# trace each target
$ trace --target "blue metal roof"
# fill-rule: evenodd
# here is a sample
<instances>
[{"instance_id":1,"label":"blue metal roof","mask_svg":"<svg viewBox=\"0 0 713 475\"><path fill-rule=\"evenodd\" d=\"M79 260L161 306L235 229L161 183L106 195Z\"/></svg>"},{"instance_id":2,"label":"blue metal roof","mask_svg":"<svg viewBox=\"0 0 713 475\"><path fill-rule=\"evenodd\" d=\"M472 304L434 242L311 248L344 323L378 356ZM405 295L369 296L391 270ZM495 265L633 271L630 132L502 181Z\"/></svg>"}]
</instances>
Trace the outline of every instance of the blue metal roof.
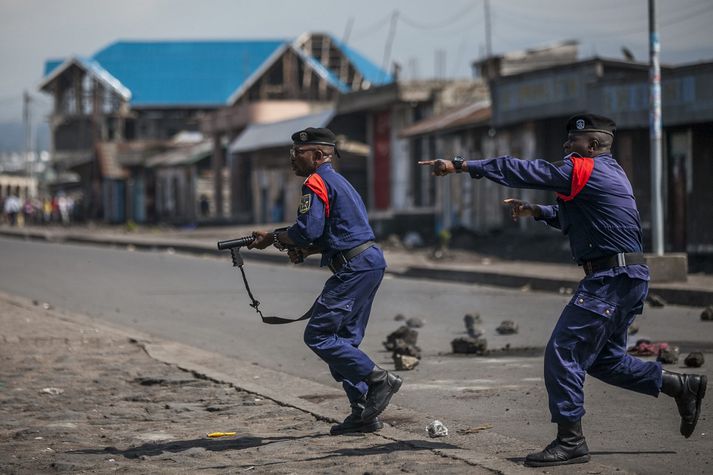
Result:
<instances>
[{"instance_id":1,"label":"blue metal roof","mask_svg":"<svg viewBox=\"0 0 713 475\"><path fill-rule=\"evenodd\" d=\"M350 61L361 74L368 81L373 85L383 85L394 82L391 74L377 66L368 59L344 43L332 37L334 43L341 49Z\"/></svg>"},{"instance_id":2,"label":"blue metal roof","mask_svg":"<svg viewBox=\"0 0 713 475\"><path fill-rule=\"evenodd\" d=\"M132 106L166 105L224 105L231 94L277 49L284 44L285 40L262 40L258 41L119 41L96 53L93 57L97 61L132 92Z\"/></svg>"},{"instance_id":3,"label":"blue metal roof","mask_svg":"<svg viewBox=\"0 0 713 475\"><path fill-rule=\"evenodd\" d=\"M44 70L44 74L43 76L45 77L49 75L58 67L62 65L65 61L65 59L51 59L45 61Z\"/></svg>"}]
</instances>

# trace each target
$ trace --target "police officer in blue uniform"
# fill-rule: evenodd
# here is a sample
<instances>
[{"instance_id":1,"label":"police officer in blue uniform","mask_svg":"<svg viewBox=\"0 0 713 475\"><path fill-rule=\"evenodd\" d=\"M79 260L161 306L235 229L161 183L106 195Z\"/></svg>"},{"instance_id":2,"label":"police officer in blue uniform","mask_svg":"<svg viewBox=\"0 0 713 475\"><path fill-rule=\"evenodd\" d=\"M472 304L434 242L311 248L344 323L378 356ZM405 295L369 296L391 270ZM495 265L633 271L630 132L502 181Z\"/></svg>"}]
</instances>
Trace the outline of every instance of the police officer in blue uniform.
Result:
<instances>
[{"instance_id":1,"label":"police officer in blue uniform","mask_svg":"<svg viewBox=\"0 0 713 475\"><path fill-rule=\"evenodd\" d=\"M590 457L581 426L581 418L585 414L583 388L585 373L619 387L656 397L661 393L674 397L681 417L680 433L687 438L692 434L698 419L707 383L706 376L675 373L663 370L659 362L645 362L627 354L627 330L637 314L641 314L648 288L649 272L643 256L640 220L631 185L623 170L610 153L616 127L612 119L592 114L580 114L569 118L566 127L568 137L564 145L566 156L562 161L553 163L543 160L522 160L507 156L483 160L465 161L458 156L453 161L431 160L418 163L433 167L433 174L437 176L467 171L474 179L486 178L509 187L550 190L556 193L557 205L533 205L513 198L505 201L510 207L513 219L531 217L559 229L568 236L574 260L584 268L585 276L559 318L546 349L544 373L552 421L558 425L557 438L542 451L527 455L525 466L546 466L588 462Z\"/></svg>"},{"instance_id":2,"label":"police officer in blue uniform","mask_svg":"<svg viewBox=\"0 0 713 475\"><path fill-rule=\"evenodd\" d=\"M337 152L335 135L327 128L308 128L292 134L293 146L290 152L291 165L296 175L305 177L296 222L286 230L254 231L255 241L248 247L262 249L274 244L279 249L289 248L288 256L293 263L300 263L305 255L321 252L321 266L327 266L332 272L315 304L304 334L304 340L308 347L327 363L334 378L342 384L353 411L343 422L332 427L330 431L332 435L357 432L374 432L384 427L378 417L402 385L401 378L378 367L359 347L364 335L374 298L382 280L386 266L382 250L374 244L375 235L369 224L366 209L360 195L345 178L333 169L332 160Z\"/></svg>"}]
</instances>

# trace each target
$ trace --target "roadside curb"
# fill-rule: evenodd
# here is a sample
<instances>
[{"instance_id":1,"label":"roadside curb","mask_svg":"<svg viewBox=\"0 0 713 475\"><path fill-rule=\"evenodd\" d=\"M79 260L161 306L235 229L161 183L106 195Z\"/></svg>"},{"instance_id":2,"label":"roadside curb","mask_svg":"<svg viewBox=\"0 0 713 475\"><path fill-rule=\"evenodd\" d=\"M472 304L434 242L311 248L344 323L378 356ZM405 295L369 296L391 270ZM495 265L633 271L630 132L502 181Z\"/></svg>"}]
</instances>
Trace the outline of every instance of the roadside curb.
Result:
<instances>
[{"instance_id":1,"label":"roadside curb","mask_svg":"<svg viewBox=\"0 0 713 475\"><path fill-rule=\"evenodd\" d=\"M486 285L490 286L512 288L525 288L532 290L558 293L565 289L575 290L580 280L499 271L467 270L458 268L415 266L406 266L397 268L387 268L386 272L392 276L436 281ZM151 237L99 235L83 235L71 233L54 233L47 231L0 229L0 236L30 240L43 240L48 242L90 244L118 247L132 247L143 250L168 250L197 255L228 256L227 251L220 251L214 246L201 242L192 243L184 239L171 238L158 240ZM652 284L649 290L665 300L668 304L703 307L713 304L713 289L689 289L679 286L663 284ZM287 261L284 255L276 252L254 252L245 250L241 255L248 261L285 265ZM303 265L311 267L319 267L319 259L306 259Z\"/></svg>"}]
</instances>

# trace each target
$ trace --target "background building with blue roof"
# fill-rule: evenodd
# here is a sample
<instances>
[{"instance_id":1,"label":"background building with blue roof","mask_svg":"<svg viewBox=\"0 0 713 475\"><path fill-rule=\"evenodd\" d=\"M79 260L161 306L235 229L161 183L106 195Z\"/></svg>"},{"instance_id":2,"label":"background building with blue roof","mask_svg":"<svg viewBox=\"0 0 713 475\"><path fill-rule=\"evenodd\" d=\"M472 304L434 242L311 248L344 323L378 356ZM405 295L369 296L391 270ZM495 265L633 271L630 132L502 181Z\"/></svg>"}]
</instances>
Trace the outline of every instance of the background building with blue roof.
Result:
<instances>
[{"instance_id":1,"label":"background building with blue roof","mask_svg":"<svg viewBox=\"0 0 713 475\"><path fill-rule=\"evenodd\" d=\"M79 175L83 210L87 218L118 222L127 220L150 221L156 219L155 192L151 167L144 167L145 160L153 154L165 152L173 147L171 140L178 132L201 131L214 143L209 164L193 171L212 184L211 202L214 214L219 217L227 213L223 178L226 172L224 145L250 124L283 120L332 107L339 94L367 89L393 81L393 77L355 51L326 34L306 33L296 39L201 41L116 41L89 57L74 56L61 60L47 60L40 90L52 96L54 105L50 120L53 160L60 171L71 170ZM189 200L188 207L199 206L196 198Z\"/></svg>"}]
</instances>

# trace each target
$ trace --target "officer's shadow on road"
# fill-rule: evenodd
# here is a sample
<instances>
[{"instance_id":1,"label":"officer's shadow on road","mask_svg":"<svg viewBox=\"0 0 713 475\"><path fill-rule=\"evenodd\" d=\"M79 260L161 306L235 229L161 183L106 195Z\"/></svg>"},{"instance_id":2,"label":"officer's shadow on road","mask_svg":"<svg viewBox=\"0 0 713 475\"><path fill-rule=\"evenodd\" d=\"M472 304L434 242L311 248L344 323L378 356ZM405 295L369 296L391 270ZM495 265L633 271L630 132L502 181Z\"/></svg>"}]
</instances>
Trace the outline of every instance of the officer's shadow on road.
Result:
<instances>
[{"instance_id":1,"label":"officer's shadow on road","mask_svg":"<svg viewBox=\"0 0 713 475\"><path fill-rule=\"evenodd\" d=\"M325 434L312 434L303 436L289 437L258 437L246 436L219 440L202 438L198 439L171 441L162 443L150 442L137 447L133 447L123 450L113 447L81 449L68 451L69 454L109 454L122 456L129 459L135 459L144 456L155 456L163 454L164 452L177 453L196 448L201 448L211 451L240 450L263 446L273 443L324 437L329 437Z\"/></svg>"},{"instance_id":2,"label":"officer's shadow on road","mask_svg":"<svg viewBox=\"0 0 713 475\"><path fill-rule=\"evenodd\" d=\"M360 448L343 447L328 452L322 456L300 459L300 462L306 462L321 461L341 457L351 457L368 456L388 454L400 451L407 451L411 452L418 451L426 451L442 449L458 449L461 447L446 443L425 441L421 440L404 440ZM262 468L271 465L281 464L285 461L270 462L259 465ZM363 437L362 433L356 437Z\"/></svg>"}]
</instances>

